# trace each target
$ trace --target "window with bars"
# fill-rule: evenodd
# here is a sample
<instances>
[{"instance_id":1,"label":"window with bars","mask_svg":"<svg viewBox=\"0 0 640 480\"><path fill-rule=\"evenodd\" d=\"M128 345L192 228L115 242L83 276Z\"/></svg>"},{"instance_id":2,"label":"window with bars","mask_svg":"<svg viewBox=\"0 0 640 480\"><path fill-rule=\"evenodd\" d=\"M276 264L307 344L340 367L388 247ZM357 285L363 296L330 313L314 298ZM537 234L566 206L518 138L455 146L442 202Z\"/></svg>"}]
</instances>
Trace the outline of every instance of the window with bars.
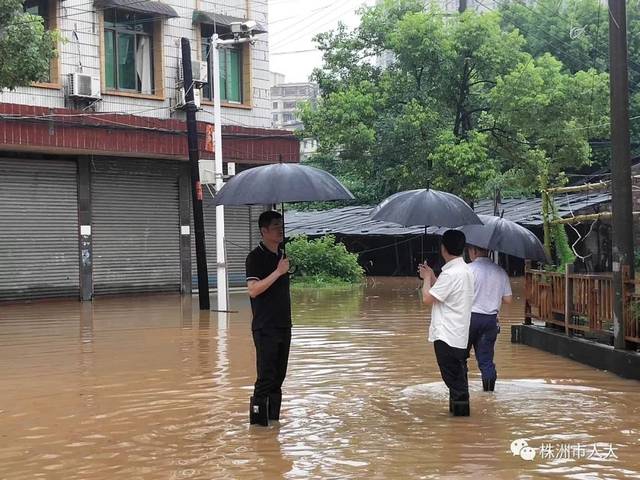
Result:
<instances>
[{"instance_id":1,"label":"window with bars","mask_svg":"<svg viewBox=\"0 0 640 480\"><path fill-rule=\"evenodd\" d=\"M106 9L104 13L105 84L107 89L135 92L145 94L155 94L154 73L154 29L155 19L149 15L115 9Z\"/></svg>"},{"instance_id":2,"label":"window with bars","mask_svg":"<svg viewBox=\"0 0 640 480\"><path fill-rule=\"evenodd\" d=\"M243 48L241 44L234 46L227 46L219 49L219 66L220 72L218 81L220 86L220 97L222 102L235 103L243 103ZM211 56L211 35L207 30L203 28L202 41L202 58L206 59L207 63L209 83L204 85L203 90L203 95L205 99L213 101L213 85L210 83L213 78L213 62Z\"/></svg>"}]
</instances>

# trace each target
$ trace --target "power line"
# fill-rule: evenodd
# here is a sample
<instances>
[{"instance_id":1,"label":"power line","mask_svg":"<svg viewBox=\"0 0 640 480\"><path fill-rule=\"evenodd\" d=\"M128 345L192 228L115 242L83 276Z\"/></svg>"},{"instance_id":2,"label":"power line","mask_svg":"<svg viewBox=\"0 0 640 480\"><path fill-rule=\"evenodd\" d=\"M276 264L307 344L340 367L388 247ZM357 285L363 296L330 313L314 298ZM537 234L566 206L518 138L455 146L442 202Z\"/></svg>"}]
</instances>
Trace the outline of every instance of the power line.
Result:
<instances>
[{"instance_id":1,"label":"power line","mask_svg":"<svg viewBox=\"0 0 640 480\"><path fill-rule=\"evenodd\" d=\"M307 49L303 50L286 51L280 52L270 52L269 54L270 56L287 55L298 54L302 53L317 52L321 52L317 49Z\"/></svg>"}]
</instances>

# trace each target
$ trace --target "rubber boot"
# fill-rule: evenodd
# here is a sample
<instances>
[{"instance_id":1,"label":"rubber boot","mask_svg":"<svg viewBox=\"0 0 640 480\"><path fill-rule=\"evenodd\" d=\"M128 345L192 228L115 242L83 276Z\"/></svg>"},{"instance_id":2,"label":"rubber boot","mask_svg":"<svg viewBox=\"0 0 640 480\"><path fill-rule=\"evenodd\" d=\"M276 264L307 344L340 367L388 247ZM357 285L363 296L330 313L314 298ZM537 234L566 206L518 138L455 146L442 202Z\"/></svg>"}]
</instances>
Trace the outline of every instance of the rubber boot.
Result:
<instances>
[{"instance_id":1,"label":"rubber boot","mask_svg":"<svg viewBox=\"0 0 640 480\"><path fill-rule=\"evenodd\" d=\"M269 419L279 421L280 417L280 413L282 397L282 393L269 394L269 403L268 407L269 415Z\"/></svg>"},{"instance_id":2,"label":"rubber boot","mask_svg":"<svg viewBox=\"0 0 640 480\"><path fill-rule=\"evenodd\" d=\"M469 401L453 401L453 412L452 412L454 416L470 416L470 406Z\"/></svg>"},{"instance_id":3,"label":"rubber boot","mask_svg":"<svg viewBox=\"0 0 640 480\"><path fill-rule=\"evenodd\" d=\"M483 384L483 390L486 392L493 392L495 389L495 385L496 379L491 379L487 380L484 379L482 380Z\"/></svg>"},{"instance_id":4,"label":"rubber boot","mask_svg":"<svg viewBox=\"0 0 640 480\"><path fill-rule=\"evenodd\" d=\"M250 424L253 425L255 424L263 426L268 426L268 422L269 418L268 414L269 404L268 398L259 398L257 399L251 396L250 401Z\"/></svg>"}]
</instances>

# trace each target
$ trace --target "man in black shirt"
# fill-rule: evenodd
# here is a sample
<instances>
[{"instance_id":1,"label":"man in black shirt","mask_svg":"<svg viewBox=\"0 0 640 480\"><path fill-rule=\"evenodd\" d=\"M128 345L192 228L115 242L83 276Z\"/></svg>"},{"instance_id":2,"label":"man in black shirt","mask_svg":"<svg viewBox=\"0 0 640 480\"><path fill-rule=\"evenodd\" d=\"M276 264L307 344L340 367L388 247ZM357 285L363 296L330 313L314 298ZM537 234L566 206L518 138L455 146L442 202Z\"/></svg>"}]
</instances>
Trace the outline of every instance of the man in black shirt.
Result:
<instances>
[{"instance_id":1,"label":"man in black shirt","mask_svg":"<svg viewBox=\"0 0 640 480\"><path fill-rule=\"evenodd\" d=\"M263 241L247 256L246 263L247 285L250 297L253 317L252 324L253 339L256 350L257 379L255 383L254 392L250 402L250 423L268 426L268 420L279 420L282 392L281 388L286 375L291 338L291 307L289 287L289 261L279 247L284 240L282 217L277 211L267 211L260 215L258 223Z\"/></svg>"}]
</instances>

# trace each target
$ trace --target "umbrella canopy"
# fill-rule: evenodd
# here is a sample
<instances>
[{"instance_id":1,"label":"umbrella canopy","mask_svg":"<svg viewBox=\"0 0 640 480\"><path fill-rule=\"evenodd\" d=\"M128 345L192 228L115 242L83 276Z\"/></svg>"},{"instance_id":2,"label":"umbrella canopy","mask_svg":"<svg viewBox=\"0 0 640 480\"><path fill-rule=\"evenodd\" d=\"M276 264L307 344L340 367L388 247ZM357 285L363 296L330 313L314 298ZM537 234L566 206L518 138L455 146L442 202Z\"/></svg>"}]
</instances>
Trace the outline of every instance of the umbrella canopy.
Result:
<instances>
[{"instance_id":1,"label":"umbrella canopy","mask_svg":"<svg viewBox=\"0 0 640 480\"><path fill-rule=\"evenodd\" d=\"M548 260L541 242L532 232L512 221L495 216L479 215L484 225L469 225L458 228L464 233L468 244L489 250L493 250L517 257L544 262ZM439 229L438 234L444 233L445 229Z\"/></svg>"},{"instance_id":2,"label":"umbrella canopy","mask_svg":"<svg viewBox=\"0 0 640 480\"><path fill-rule=\"evenodd\" d=\"M231 178L214 197L214 204L221 205L273 204L291 202L349 200L354 198L350 191L345 187L332 175L318 168L297 164L288 164L280 163L257 167L246 170Z\"/></svg>"},{"instance_id":3,"label":"umbrella canopy","mask_svg":"<svg viewBox=\"0 0 640 480\"><path fill-rule=\"evenodd\" d=\"M415 226L429 226L456 227L464 225L482 224L479 218L463 200L455 195L445 192L429 189L419 189L396 193L382 201L371 214L371 219L395 223L406 227Z\"/></svg>"}]
</instances>

